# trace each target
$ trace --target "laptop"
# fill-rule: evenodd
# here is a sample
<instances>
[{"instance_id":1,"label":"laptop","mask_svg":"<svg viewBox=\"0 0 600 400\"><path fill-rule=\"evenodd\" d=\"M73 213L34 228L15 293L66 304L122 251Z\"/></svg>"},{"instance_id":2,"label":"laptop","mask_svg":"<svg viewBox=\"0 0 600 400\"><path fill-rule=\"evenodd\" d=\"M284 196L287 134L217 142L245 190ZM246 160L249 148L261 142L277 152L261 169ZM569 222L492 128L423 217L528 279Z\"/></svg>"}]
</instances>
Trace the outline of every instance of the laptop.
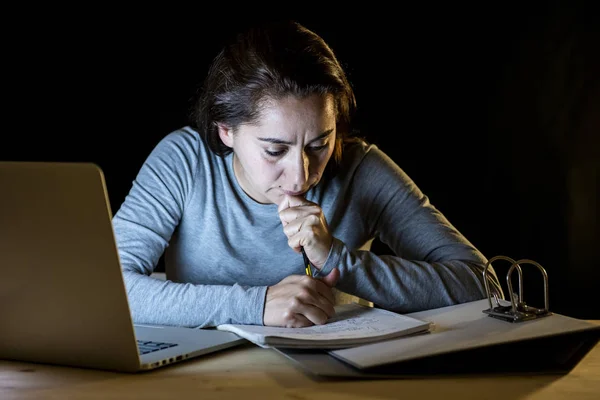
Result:
<instances>
[{"instance_id":1,"label":"laptop","mask_svg":"<svg viewBox=\"0 0 600 400\"><path fill-rule=\"evenodd\" d=\"M236 346L248 342L233 333L215 330L165 326L133 325L126 293L112 223L112 214L103 171L94 163L3 161L0 166L0 359L127 372L145 371Z\"/></svg>"}]
</instances>

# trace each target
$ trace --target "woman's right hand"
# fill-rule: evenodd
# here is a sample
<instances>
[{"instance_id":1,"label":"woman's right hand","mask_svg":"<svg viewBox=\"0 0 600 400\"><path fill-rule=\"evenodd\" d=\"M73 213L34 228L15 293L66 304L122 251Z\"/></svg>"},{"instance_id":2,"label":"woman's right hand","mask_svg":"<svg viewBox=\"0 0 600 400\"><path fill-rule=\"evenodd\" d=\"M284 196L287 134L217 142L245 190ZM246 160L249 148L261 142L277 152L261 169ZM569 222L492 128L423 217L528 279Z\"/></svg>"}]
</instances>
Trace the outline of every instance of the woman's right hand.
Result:
<instances>
[{"instance_id":1,"label":"woman's right hand","mask_svg":"<svg viewBox=\"0 0 600 400\"><path fill-rule=\"evenodd\" d=\"M264 326L273 326L295 328L322 324L335 314L334 308L335 300L332 290L339 278L339 270L335 268L326 276L319 279L304 275L292 275L285 278L274 286L268 287L266 297L263 320Z\"/></svg>"}]
</instances>

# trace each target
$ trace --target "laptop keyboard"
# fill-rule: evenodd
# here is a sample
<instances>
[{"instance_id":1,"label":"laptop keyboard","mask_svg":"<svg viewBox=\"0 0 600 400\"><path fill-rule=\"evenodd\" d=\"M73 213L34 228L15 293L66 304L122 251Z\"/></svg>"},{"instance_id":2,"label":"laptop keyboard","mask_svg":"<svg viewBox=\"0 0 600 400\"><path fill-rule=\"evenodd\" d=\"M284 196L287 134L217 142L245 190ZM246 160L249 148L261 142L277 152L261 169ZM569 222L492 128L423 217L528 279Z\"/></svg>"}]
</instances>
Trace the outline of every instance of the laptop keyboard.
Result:
<instances>
[{"instance_id":1,"label":"laptop keyboard","mask_svg":"<svg viewBox=\"0 0 600 400\"><path fill-rule=\"evenodd\" d=\"M160 342L150 341L137 340L138 347L140 355L141 355L168 348L176 346L178 344Z\"/></svg>"}]
</instances>

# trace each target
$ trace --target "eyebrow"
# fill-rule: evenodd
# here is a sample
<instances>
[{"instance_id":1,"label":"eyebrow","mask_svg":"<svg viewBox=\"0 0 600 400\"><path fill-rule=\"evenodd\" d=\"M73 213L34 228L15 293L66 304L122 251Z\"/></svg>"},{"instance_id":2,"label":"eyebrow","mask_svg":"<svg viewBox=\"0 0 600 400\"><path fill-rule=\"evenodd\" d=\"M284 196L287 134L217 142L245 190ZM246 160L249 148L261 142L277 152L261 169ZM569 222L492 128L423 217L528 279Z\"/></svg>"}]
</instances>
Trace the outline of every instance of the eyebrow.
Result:
<instances>
[{"instance_id":1,"label":"eyebrow","mask_svg":"<svg viewBox=\"0 0 600 400\"><path fill-rule=\"evenodd\" d=\"M275 144L290 145L294 144L292 142L286 141L280 139L274 138L260 138L259 136L258 140ZM309 142L310 143L320 140L330 135L333 131L333 129L330 129L322 133L314 139Z\"/></svg>"}]
</instances>

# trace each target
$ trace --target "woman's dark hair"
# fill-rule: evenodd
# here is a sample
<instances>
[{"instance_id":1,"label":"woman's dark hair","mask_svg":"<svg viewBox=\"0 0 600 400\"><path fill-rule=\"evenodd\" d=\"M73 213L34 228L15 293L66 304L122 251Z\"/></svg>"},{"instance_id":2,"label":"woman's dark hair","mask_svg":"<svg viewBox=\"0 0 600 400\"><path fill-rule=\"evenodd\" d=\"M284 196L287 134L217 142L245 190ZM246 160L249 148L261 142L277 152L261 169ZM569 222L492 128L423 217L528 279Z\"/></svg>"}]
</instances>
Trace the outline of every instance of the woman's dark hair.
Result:
<instances>
[{"instance_id":1,"label":"woman's dark hair","mask_svg":"<svg viewBox=\"0 0 600 400\"><path fill-rule=\"evenodd\" d=\"M257 122L263 107L270 101L292 95L302 98L313 94L331 95L334 100L337 122L337 140L334 155L334 160L339 161L341 157L342 142L350 138L350 129L351 118L356 106L354 93L343 69L331 49L320 36L295 21L277 21L251 28L236 36L232 43L225 46L214 59L191 114L192 124L203 137L212 151L221 156L229 154L232 150L223 144L218 133L217 121L234 129L242 124L251 124Z\"/></svg>"}]
</instances>

